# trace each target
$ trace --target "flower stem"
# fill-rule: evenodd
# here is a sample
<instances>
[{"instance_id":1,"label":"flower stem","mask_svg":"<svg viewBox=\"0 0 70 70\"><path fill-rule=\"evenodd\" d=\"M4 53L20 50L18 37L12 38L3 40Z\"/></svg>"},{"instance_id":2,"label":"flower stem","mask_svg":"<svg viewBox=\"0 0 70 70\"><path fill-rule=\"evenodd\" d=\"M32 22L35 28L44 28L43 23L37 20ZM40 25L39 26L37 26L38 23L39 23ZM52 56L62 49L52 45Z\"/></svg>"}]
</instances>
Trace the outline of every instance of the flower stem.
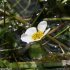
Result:
<instances>
[{"instance_id":1,"label":"flower stem","mask_svg":"<svg viewBox=\"0 0 70 70\"><path fill-rule=\"evenodd\" d=\"M70 20L70 17L64 17L60 18L45 18L42 20L49 21L55 21L66 20Z\"/></svg>"},{"instance_id":2,"label":"flower stem","mask_svg":"<svg viewBox=\"0 0 70 70\"><path fill-rule=\"evenodd\" d=\"M68 29L70 28L70 26L67 26L65 29L60 32L58 32L58 34L54 36L54 38L58 37L60 35Z\"/></svg>"},{"instance_id":3,"label":"flower stem","mask_svg":"<svg viewBox=\"0 0 70 70\"><path fill-rule=\"evenodd\" d=\"M43 8L39 14L33 22L31 26L35 25L34 24L42 13L45 7L43 7Z\"/></svg>"}]
</instances>

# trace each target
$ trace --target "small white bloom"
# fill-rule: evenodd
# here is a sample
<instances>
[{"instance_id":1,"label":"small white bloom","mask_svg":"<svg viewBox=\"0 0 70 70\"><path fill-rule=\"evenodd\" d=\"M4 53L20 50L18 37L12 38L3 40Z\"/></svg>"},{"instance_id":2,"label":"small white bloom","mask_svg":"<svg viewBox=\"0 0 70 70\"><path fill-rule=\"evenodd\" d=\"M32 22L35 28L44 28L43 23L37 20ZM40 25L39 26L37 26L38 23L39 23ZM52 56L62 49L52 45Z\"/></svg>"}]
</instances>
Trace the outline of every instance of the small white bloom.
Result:
<instances>
[{"instance_id":1,"label":"small white bloom","mask_svg":"<svg viewBox=\"0 0 70 70\"><path fill-rule=\"evenodd\" d=\"M21 35L21 40L28 43L41 40L50 30L50 29L49 27L46 31L47 23L46 21L41 21L38 25L36 29L36 27L32 27L27 29L26 32Z\"/></svg>"}]
</instances>

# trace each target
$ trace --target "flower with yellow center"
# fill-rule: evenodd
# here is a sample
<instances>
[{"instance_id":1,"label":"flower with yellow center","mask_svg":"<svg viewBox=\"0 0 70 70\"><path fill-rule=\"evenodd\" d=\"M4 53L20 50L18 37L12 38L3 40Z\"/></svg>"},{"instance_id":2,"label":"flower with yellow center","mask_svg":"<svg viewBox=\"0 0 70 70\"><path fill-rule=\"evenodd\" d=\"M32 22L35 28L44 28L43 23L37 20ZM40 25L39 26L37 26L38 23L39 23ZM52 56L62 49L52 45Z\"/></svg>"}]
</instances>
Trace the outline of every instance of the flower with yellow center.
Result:
<instances>
[{"instance_id":1,"label":"flower with yellow center","mask_svg":"<svg viewBox=\"0 0 70 70\"><path fill-rule=\"evenodd\" d=\"M43 36L43 32L39 31L37 32L32 35L32 39L36 40L41 38Z\"/></svg>"},{"instance_id":2,"label":"flower with yellow center","mask_svg":"<svg viewBox=\"0 0 70 70\"><path fill-rule=\"evenodd\" d=\"M32 27L27 29L26 32L21 35L21 40L28 43L41 40L50 30L50 29L49 27L46 31L47 26L47 22L46 21L41 21L38 25L36 30L36 27Z\"/></svg>"}]
</instances>

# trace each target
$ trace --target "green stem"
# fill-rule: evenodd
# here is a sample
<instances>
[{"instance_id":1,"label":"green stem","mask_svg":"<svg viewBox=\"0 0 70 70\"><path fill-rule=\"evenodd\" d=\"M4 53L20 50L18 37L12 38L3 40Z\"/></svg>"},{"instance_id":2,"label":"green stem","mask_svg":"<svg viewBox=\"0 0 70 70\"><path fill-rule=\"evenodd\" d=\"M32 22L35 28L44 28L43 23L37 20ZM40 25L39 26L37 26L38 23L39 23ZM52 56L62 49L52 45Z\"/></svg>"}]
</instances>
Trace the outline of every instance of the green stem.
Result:
<instances>
[{"instance_id":1,"label":"green stem","mask_svg":"<svg viewBox=\"0 0 70 70\"><path fill-rule=\"evenodd\" d=\"M70 28L70 26L67 26L63 31L59 32L58 33L58 34L54 36L54 38L58 37L60 35L68 29Z\"/></svg>"},{"instance_id":2,"label":"green stem","mask_svg":"<svg viewBox=\"0 0 70 70\"><path fill-rule=\"evenodd\" d=\"M16 16L12 16L12 19L14 19L22 23L26 24L27 23L23 18L19 16L20 17Z\"/></svg>"},{"instance_id":3,"label":"green stem","mask_svg":"<svg viewBox=\"0 0 70 70\"><path fill-rule=\"evenodd\" d=\"M24 49L21 47L17 48L11 49L6 49L0 50L0 52L5 52L14 50L15 52L15 50Z\"/></svg>"},{"instance_id":4,"label":"green stem","mask_svg":"<svg viewBox=\"0 0 70 70\"><path fill-rule=\"evenodd\" d=\"M60 44L59 46L63 54L65 54L65 52L63 48L62 48Z\"/></svg>"},{"instance_id":5,"label":"green stem","mask_svg":"<svg viewBox=\"0 0 70 70\"><path fill-rule=\"evenodd\" d=\"M43 8L37 17L36 17L31 26L35 25L34 24L42 13L44 9L44 6Z\"/></svg>"},{"instance_id":6,"label":"green stem","mask_svg":"<svg viewBox=\"0 0 70 70\"><path fill-rule=\"evenodd\" d=\"M5 23L8 23L9 21L9 19L7 17L5 20ZM2 20L0 20L0 25L4 23L4 19Z\"/></svg>"},{"instance_id":7,"label":"green stem","mask_svg":"<svg viewBox=\"0 0 70 70\"><path fill-rule=\"evenodd\" d=\"M18 62L14 53L12 53L13 56L16 62L17 68L20 69L19 66Z\"/></svg>"},{"instance_id":8,"label":"green stem","mask_svg":"<svg viewBox=\"0 0 70 70\"><path fill-rule=\"evenodd\" d=\"M1 44L0 47L1 47L9 43L10 42L8 42Z\"/></svg>"},{"instance_id":9,"label":"green stem","mask_svg":"<svg viewBox=\"0 0 70 70\"><path fill-rule=\"evenodd\" d=\"M24 47L12 48L14 49L6 49L0 50L0 52L5 52L10 51L14 50L13 51L22 49L24 48L24 49L23 52L25 53L26 50L30 48L31 44L27 44L27 46L25 48Z\"/></svg>"},{"instance_id":10,"label":"green stem","mask_svg":"<svg viewBox=\"0 0 70 70\"><path fill-rule=\"evenodd\" d=\"M65 20L69 20L70 22L70 17L62 17L60 18L45 18L42 20L49 21L56 21Z\"/></svg>"},{"instance_id":11,"label":"green stem","mask_svg":"<svg viewBox=\"0 0 70 70\"><path fill-rule=\"evenodd\" d=\"M51 39L51 40L59 45L63 46L66 50L69 50L67 46L60 42L58 40L47 34L46 36Z\"/></svg>"},{"instance_id":12,"label":"green stem","mask_svg":"<svg viewBox=\"0 0 70 70\"><path fill-rule=\"evenodd\" d=\"M51 30L48 34L52 34L53 33L63 26L65 24L62 24L58 26Z\"/></svg>"}]
</instances>

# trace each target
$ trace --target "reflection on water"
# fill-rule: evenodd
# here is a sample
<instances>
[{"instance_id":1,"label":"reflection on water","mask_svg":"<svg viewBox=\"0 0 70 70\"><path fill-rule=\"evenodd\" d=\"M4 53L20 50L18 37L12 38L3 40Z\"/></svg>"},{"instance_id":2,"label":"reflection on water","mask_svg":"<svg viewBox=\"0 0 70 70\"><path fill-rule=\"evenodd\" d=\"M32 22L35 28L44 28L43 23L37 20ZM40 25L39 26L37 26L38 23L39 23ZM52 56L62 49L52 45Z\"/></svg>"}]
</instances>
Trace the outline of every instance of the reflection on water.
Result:
<instances>
[{"instance_id":1,"label":"reflection on water","mask_svg":"<svg viewBox=\"0 0 70 70\"><path fill-rule=\"evenodd\" d=\"M28 17L32 15L32 14L35 9L39 9L38 8L37 0L8 0L8 1L11 5L13 9L14 7L14 10L20 14L20 15L24 17Z\"/></svg>"}]
</instances>

